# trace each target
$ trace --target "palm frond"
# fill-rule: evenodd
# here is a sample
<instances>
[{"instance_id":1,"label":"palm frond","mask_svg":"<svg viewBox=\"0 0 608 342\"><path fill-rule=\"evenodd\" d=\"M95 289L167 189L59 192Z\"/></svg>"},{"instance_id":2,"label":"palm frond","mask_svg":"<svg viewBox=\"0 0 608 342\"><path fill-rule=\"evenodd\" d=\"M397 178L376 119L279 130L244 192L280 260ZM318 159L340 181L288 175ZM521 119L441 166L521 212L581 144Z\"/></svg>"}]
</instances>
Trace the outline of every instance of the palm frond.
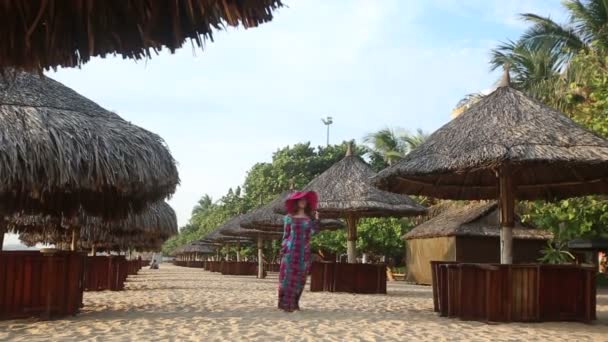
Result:
<instances>
[{"instance_id":1,"label":"palm frond","mask_svg":"<svg viewBox=\"0 0 608 342\"><path fill-rule=\"evenodd\" d=\"M575 29L558 24L548 17L545 17L531 13L521 14L521 18L525 21L533 24L522 36L520 41L533 48L540 47L544 47L553 51L569 55L577 51L584 50L587 48L586 42L580 37Z\"/></svg>"}]
</instances>

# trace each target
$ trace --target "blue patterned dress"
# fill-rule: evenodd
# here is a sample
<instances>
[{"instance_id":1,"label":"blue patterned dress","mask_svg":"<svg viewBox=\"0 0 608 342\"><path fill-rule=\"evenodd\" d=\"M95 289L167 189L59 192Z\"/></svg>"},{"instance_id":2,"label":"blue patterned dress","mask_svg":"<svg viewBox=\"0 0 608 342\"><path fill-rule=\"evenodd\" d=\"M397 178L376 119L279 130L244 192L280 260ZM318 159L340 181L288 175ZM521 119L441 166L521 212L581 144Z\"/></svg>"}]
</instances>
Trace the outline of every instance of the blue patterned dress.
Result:
<instances>
[{"instance_id":1,"label":"blue patterned dress","mask_svg":"<svg viewBox=\"0 0 608 342\"><path fill-rule=\"evenodd\" d=\"M310 236L318 231L318 222L310 218L300 217L285 216L284 221L284 232L281 247L281 261L279 279L279 290L278 307L283 310L288 311L299 310L299 300L304 288L310 266Z\"/></svg>"}]
</instances>

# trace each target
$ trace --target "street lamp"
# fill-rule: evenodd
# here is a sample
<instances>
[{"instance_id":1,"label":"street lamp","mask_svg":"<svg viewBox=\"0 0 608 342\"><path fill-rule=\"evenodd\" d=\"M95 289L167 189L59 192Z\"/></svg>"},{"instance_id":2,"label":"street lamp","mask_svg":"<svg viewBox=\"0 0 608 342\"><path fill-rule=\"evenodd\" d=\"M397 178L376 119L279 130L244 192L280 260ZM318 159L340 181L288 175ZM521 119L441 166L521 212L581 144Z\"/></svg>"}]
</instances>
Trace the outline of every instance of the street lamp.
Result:
<instances>
[{"instance_id":1,"label":"street lamp","mask_svg":"<svg viewBox=\"0 0 608 342\"><path fill-rule=\"evenodd\" d=\"M325 117L327 118L323 118L320 120L324 123L323 124L327 126L327 146L329 146L329 137L330 125L333 124L333 118L330 116Z\"/></svg>"}]
</instances>

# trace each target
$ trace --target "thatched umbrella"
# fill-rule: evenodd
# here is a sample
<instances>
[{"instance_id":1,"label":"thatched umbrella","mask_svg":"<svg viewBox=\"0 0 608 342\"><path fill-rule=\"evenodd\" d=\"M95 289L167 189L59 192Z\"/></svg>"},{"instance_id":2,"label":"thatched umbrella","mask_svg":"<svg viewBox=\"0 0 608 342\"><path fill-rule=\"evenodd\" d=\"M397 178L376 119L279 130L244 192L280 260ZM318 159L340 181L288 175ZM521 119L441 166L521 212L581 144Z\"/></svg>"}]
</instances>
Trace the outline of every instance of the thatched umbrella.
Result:
<instances>
[{"instance_id":1,"label":"thatched umbrella","mask_svg":"<svg viewBox=\"0 0 608 342\"><path fill-rule=\"evenodd\" d=\"M247 229L241 226L244 219L245 219L252 214L247 214L239 216L225 224L221 230L221 233L228 236L243 237L251 238L255 241L257 241L258 261L258 278L264 278L263 257L263 242L266 240L273 240L281 238L282 233L278 231L267 230ZM241 261L240 260L237 253L237 261Z\"/></svg>"},{"instance_id":2,"label":"thatched umbrella","mask_svg":"<svg viewBox=\"0 0 608 342\"><path fill-rule=\"evenodd\" d=\"M39 1L4 1L0 9L0 69L10 67L32 70L44 68L71 67L86 63L91 57L117 53L124 58L137 59L149 58L164 47L173 52L188 40L192 40L201 48L206 38L213 40L213 30L219 30L228 25L249 28L273 20L272 11L282 6L281 0L195 0L181 1L159 0L115 0L93 1L76 0L68 2L55 0Z\"/></svg>"},{"instance_id":3,"label":"thatched umbrella","mask_svg":"<svg viewBox=\"0 0 608 342\"><path fill-rule=\"evenodd\" d=\"M175 162L162 139L158 136L126 121L54 80L23 72L18 72L7 76L0 76L0 177L0 210L6 215L23 210L35 213L70 216L82 209L89 215L115 219L124 218L131 210L140 211L148 204L162 199L173 193L179 180Z\"/></svg>"},{"instance_id":4,"label":"thatched umbrella","mask_svg":"<svg viewBox=\"0 0 608 342\"><path fill-rule=\"evenodd\" d=\"M270 231L283 232L284 226L284 204L289 195L296 190L288 190L283 192L271 202L253 210L246 214L242 219L240 223L240 226L246 229L251 229L263 231ZM342 221L335 219L320 219L320 230L333 230L345 227Z\"/></svg>"},{"instance_id":5,"label":"thatched umbrella","mask_svg":"<svg viewBox=\"0 0 608 342\"><path fill-rule=\"evenodd\" d=\"M237 217L228 220L224 223L203 237L199 241L218 245L220 248L227 244L237 244L237 251L239 246L244 243L249 243L252 241L248 238L239 237L224 235L221 231L227 226L229 226L236 222ZM220 252L218 247L218 253ZM237 252L237 256L240 257Z\"/></svg>"},{"instance_id":6,"label":"thatched umbrella","mask_svg":"<svg viewBox=\"0 0 608 342\"><path fill-rule=\"evenodd\" d=\"M311 181L303 190L317 192L319 197L318 211L325 217L336 217L345 218L347 225L347 254L349 263L356 263L356 253L357 223L361 218L370 217L394 217L417 216L425 213L426 209L409 197L380 190L371 184L371 179L375 174L371 167L359 157L352 154L352 144L349 144L345 158L335 164L323 173ZM285 208L282 206L276 210L285 212Z\"/></svg>"},{"instance_id":7,"label":"thatched umbrella","mask_svg":"<svg viewBox=\"0 0 608 342\"><path fill-rule=\"evenodd\" d=\"M118 250L133 249L140 249L147 245L154 246L165 241L170 237L177 234L177 219L174 211L164 200L152 204L145 210L140 213L130 213L126 219L115 221L106 221L97 217L87 216L83 211L75 218L70 219L68 226L78 225L80 229L80 245L84 248L90 248L94 256L98 247L108 250L114 247ZM64 246L72 244L72 250L76 249L75 242L70 231L61 226L66 226L65 220L59 217L36 215L15 215L6 219L11 230L20 234L20 240L28 245L34 245L38 243L59 245Z\"/></svg>"},{"instance_id":8,"label":"thatched umbrella","mask_svg":"<svg viewBox=\"0 0 608 342\"><path fill-rule=\"evenodd\" d=\"M512 263L512 235L515 199L553 199L601 193L608 193L608 141L592 133L574 122L564 114L541 103L510 87L507 70L500 87L435 132L421 145L409 154L400 162L379 173L374 180L379 187L400 193L415 194L450 199L500 199L501 217L501 263Z\"/></svg>"},{"instance_id":9,"label":"thatched umbrella","mask_svg":"<svg viewBox=\"0 0 608 342\"><path fill-rule=\"evenodd\" d=\"M216 246L198 241L193 241L177 248L172 254L178 257L183 257L189 255L194 256L195 261L199 255L213 255L217 246Z\"/></svg>"},{"instance_id":10,"label":"thatched umbrella","mask_svg":"<svg viewBox=\"0 0 608 342\"><path fill-rule=\"evenodd\" d=\"M288 190L283 192L269 204L262 206L249 212L241 219L239 231L248 230L254 232L252 236L257 237L258 253L258 258L260 261L263 257L263 241L265 236L261 232L275 232L279 234L269 236L273 239L281 238L284 227L284 215L276 213L276 208L283 207L285 201L294 190ZM332 219L323 219L320 223L320 227L325 230L342 228L344 225L341 221ZM261 264L258 270L258 276L260 277L264 274ZM243 236L247 236L245 232Z\"/></svg>"}]
</instances>

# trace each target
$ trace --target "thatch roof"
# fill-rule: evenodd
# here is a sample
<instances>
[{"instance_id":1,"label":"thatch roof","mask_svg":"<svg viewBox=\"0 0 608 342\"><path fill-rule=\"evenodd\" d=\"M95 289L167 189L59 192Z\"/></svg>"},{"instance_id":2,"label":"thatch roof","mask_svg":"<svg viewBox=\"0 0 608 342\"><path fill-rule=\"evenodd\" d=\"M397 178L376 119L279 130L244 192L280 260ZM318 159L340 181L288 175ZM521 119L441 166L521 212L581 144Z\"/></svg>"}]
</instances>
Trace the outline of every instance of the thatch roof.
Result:
<instances>
[{"instance_id":1,"label":"thatch roof","mask_svg":"<svg viewBox=\"0 0 608 342\"><path fill-rule=\"evenodd\" d=\"M371 167L359 157L352 154L350 144L346 157L312 180L302 191L316 191L319 198L318 211L322 213L324 217L343 217L347 214L353 214L359 217L379 217L392 216L397 217L422 215L427 210L408 196L388 192L380 190L371 184L371 179L375 174ZM282 212L286 211L283 205Z\"/></svg>"},{"instance_id":2,"label":"thatch roof","mask_svg":"<svg viewBox=\"0 0 608 342\"><path fill-rule=\"evenodd\" d=\"M201 48L206 39L213 40L213 31L222 29L225 25L253 27L273 19L272 11L282 6L281 0L195 0L181 1L159 0L137 0L71 1L47 0L43 1L4 1L0 9L0 67L13 67L30 70L45 68L70 67L81 65L94 56L119 55L124 58L135 59L149 58L164 47L173 52L190 39Z\"/></svg>"},{"instance_id":3,"label":"thatch roof","mask_svg":"<svg viewBox=\"0 0 608 342\"><path fill-rule=\"evenodd\" d=\"M247 237L255 239L261 238L264 240L276 240L282 238L282 233L277 231L262 230L252 229L248 229L241 227L230 227L232 228L227 228L222 231L223 234L228 236L243 237Z\"/></svg>"},{"instance_id":4,"label":"thatch roof","mask_svg":"<svg viewBox=\"0 0 608 342\"><path fill-rule=\"evenodd\" d=\"M515 188L515 197L521 199L552 199L608 192L608 141L590 132L560 112L545 105L508 86L501 86L432 134L427 140L398 163L380 172L373 182L383 189L414 195L423 195L448 199L498 199L498 183L497 172L500 167L509 167Z\"/></svg>"},{"instance_id":5,"label":"thatch roof","mask_svg":"<svg viewBox=\"0 0 608 342\"><path fill-rule=\"evenodd\" d=\"M243 228L264 231L269 231L282 232L284 227L284 214L278 214L277 211L284 210L284 203L286 199L294 190L289 190L283 192L276 198L268 204L253 210L246 214L241 220L240 225ZM343 222L333 219L320 219L320 230L332 230L342 228L344 227Z\"/></svg>"},{"instance_id":6,"label":"thatch roof","mask_svg":"<svg viewBox=\"0 0 608 342\"><path fill-rule=\"evenodd\" d=\"M240 226L240 215L230 219L206 235L202 239L198 240L202 242L213 243L235 243L239 242L242 243L246 243L251 242L251 239L242 237L230 236L222 234L222 230L228 227L236 226Z\"/></svg>"},{"instance_id":7,"label":"thatch roof","mask_svg":"<svg viewBox=\"0 0 608 342\"><path fill-rule=\"evenodd\" d=\"M414 228L403 237L406 239L412 239L453 236L468 236L499 237L500 233L499 214L497 202L475 202L462 206L451 206L444 210L439 214ZM513 230L513 235L514 239L527 239L546 240L552 238L552 232L542 229L536 229L523 224L518 219Z\"/></svg>"},{"instance_id":8,"label":"thatch roof","mask_svg":"<svg viewBox=\"0 0 608 342\"><path fill-rule=\"evenodd\" d=\"M179 247L171 254L177 255L189 253L206 254L214 254L215 252L216 246L196 241L194 241Z\"/></svg>"},{"instance_id":9,"label":"thatch roof","mask_svg":"<svg viewBox=\"0 0 608 342\"><path fill-rule=\"evenodd\" d=\"M598 251L599 250L608 251L608 239L600 237L588 239L580 238L568 241L567 245L569 249L578 250Z\"/></svg>"},{"instance_id":10,"label":"thatch roof","mask_svg":"<svg viewBox=\"0 0 608 342\"><path fill-rule=\"evenodd\" d=\"M20 240L29 245L34 245L38 243L49 244L69 243L72 237L71 231L65 228L76 224L79 228L79 240L81 245L94 244L102 246L108 246L119 245L123 247L132 248L136 245L154 244L158 241L163 242L172 236L177 234L177 219L174 211L166 202L162 201L153 204L141 213L131 213L126 219L118 221L105 221L97 217L88 216L82 213L77 218L67 221L59 217L27 215L16 215L6 218L10 231L20 232Z\"/></svg>"},{"instance_id":11,"label":"thatch roof","mask_svg":"<svg viewBox=\"0 0 608 342\"><path fill-rule=\"evenodd\" d=\"M23 210L50 213L54 215L75 213L81 208L90 215L111 218L123 218L132 210L142 210L149 203L163 199L173 193L179 180L175 162L163 140L158 136L126 121L54 80L23 72L17 72L0 79L0 202L5 213Z\"/></svg>"}]
</instances>

